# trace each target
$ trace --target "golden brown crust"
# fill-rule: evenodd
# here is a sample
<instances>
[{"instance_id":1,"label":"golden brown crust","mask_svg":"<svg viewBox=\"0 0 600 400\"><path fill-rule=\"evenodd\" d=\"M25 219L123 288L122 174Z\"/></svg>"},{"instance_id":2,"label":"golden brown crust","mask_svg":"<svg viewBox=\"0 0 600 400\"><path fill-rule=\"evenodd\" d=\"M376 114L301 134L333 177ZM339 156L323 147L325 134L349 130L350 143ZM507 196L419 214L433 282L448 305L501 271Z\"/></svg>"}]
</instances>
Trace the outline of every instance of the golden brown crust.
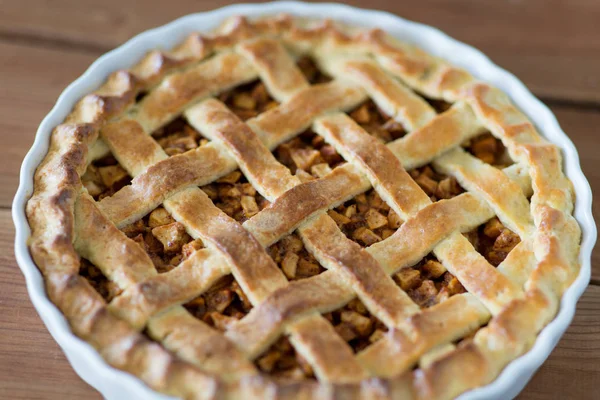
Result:
<instances>
[{"instance_id":1,"label":"golden brown crust","mask_svg":"<svg viewBox=\"0 0 600 400\"><path fill-rule=\"evenodd\" d=\"M93 199L87 194L81 194L75 204L74 215L77 222L75 226L75 238L73 244L78 254L96 265L107 266L101 270L104 275L123 289L141 280L156 275L156 271L149 257L137 243L130 239L112 224L98 209Z\"/></svg>"},{"instance_id":2,"label":"golden brown crust","mask_svg":"<svg viewBox=\"0 0 600 400\"><path fill-rule=\"evenodd\" d=\"M288 99L296 93L308 87L308 84L302 74L295 65L293 59L290 58L285 48L279 41L267 38L262 38L252 41L246 41L238 46L238 51L247 57L254 65L259 72L260 77L273 97L279 100L283 101Z\"/></svg>"},{"instance_id":3,"label":"golden brown crust","mask_svg":"<svg viewBox=\"0 0 600 400\"><path fill-rule=\"evenodd\" d=\"M481 124L467 104L461 102L454 105L449 109L420 129L405 137L392 142L388 146L397 157L402 160L405 168L410 169L421 166L428 163L447 150L458 146L467 139L483 132Z\"/></svg>"},{"instance_id":4,"label":"golden brown crust","mask_svg":"<svg viewBox=\"0 0 600 400\"><path fill-rule=\"evenodd\" d=\"M42 162L38 168L34 180L34 194L27 204L27 214L32 230L32 234L29 244L34 260L43 273L56 272L56 268L67 273L74 273L78 270L79 258L72 245L74 238L74 205L81 185L78 176L83 174L86 164L86 156L88 148L98 135L97 130L92 125L86 124L74 125L65 124L57 126L52 134L48 156Z\"/></svg>"},{"instance_id":5,"label":"golden brown crust","mask_svg":"<svg viewBox=\"0 0 600 400\"><path fill-rule=\"evenodd\" d=\"M244 223L244 227L249 230L265 245L269 245L275 242L287 233L292 231L305 221L320 211L335 207L358 194L364 192L368 185L362 176L354 174L347 169L340 167L321 179L307 182L292 188L276 199L272 204Z\"/></svg>"},{"instance_id":6,"label":"golden brown crust","mask_svg":"<svg viewBox=\"0 0 600 400\"><path fill-rule=\"evenodd\" d=\"M249 355L254 355L259 353L266 347L266 343L274 340L274 335L281 332L288 322L298 318L307 313L314 312L324 313L340 307L353 294L345 285L337 282L336 275L326 273L315 277L293 282L286 286L275 291L263 302L251 310L249 314L228 330L226 336L232 340Z\"/></svg>"},{"instance_id":7,"label":"golden brown crust","mask_svg":"<svg viewBox=\"0 0 600 400\"><path fill-rule=\"evenodd\" d=\"M248 125L259 135L268 148L272 148L298 134L308 128L315 118L327 112L350 109L363 101L366 97L365 93L359 88L349 83L342 81L333 81L333 82L313 86L292 96L287 102L248 121Z\"/></svg>"},{"instance_id":8,"label":"golden brown crust","mask_svg":"<svg viewBox=\"0 0 600 400\"><path fill-rule=\"evenodd\" d=\"M183 189L195 185L203 185L211 182L235 169L235 165L229 157L221 152L213 146L207 145L193 151L167 158L147 168L144 172L133 179L132 184L125 187L111 197L106 198L99 202L99 207L119 228L139 219L162 203L166 198Z\"/></svg>"},{"instance_id":9,"label":"golden brown crust","mask_svg":"<svg viewBox=\"0 0 600 400\"><path fill-rule=\"evenodd\" d=\"M514 182L500 170L475 158L470 156L465 152L457 148L446 153L435 160L434 164L438 170L456 177L460 184L468 190L485 198L503 224L523 237L527 237L533 229L529 207L529 203L518 184Z\"/></svg>"},{"instance_id":10,"label":"golden brown crust","mask_svg":"<svg viewBox=\"0 0 600 400\"><path fill-rule=\"evenodd\" d=\"M325 215L320 215L310 226L301 228L300 232L309 250L319 259L326 268L339 272L337 278L346 281L368 309L388 326L398 326L403 319L412 314L418 312L418 308L403 290L397 286L373 257L354 242L348 240L338 228L334 221ZM328 237L327 241L320 240L324 237Z\"/></svg>"},{"instance_id":11,"label":"golden brown crust","mask_svg":"<svg viewBox=\"0 0 600 400\"><path fill-rule=\"evenodd\" d=\"M577 275L580 230L573 216L574 189L562 171L560 150L540 137L531 122L513 106L505 94L440 59L390 37L380 30L360 31L327 22L304 21L282 16L252 22L240 17L229 20L212 37L194 34L170 52L152 51L130 71L115 71L101 88L81 99L63 124L54 129L48 153L35 173L33 194L27 205L32 257L44 275L49 298L62 310L76 334L92 344L111 365L135 374L154 389L185 398L241 397L250 398L374 398L449 398L493 380L507 363L525 352L557 311L560 297ZM141 218L162 203L193 238L201 238L207 245L170 272L158 275L146 253L117 229ZM371 186L405 222L395 234L365 250L345 237L325 211L352 196ZM275 159L269 150L312 127L349 162L320 179L303 184ZM221 335L185 311L180 304L198 295L227 273L233 273L255 309ZM389 278L398 269L412 265L431 251L468 291L423 311ZM209 183L238 168L272 205L241 225L221 212L197 186ZM357 355L320 314L342 306L356 296L391 329L385 337ZM250 361L283 333L312 367L319 382L280 382L260 375ZM263 248L297 227L307 248L328 271L309 279L290 284ZM497 270L478 254L462 234L496 215L522 239ZM260 77L279 105L243 123L216 100L201 100ZM79 180L90 161L110 150L133 179L132 184L95 204ZM148 134L181 114L214 142L170 159ZM387 145L381 144L343 114L370 97L410 133ZM433 203L404 170L432 162L439 170L455 176L472 193ZM459 149L461 143L486 130L502 141L516 165L500 171ZM108 305L79 274L80 255L90 260L123 291ZM308 54L337 79L310 87L293 62L298 54ZM457 104L437 117L431 107L410 90ZM450 343L474 333L474 337L455 346ZM144 327L157 344L138 333ZM420 366L414 373L409 371L421 358ZM137 94L148 92L137 104Z\"/></svg>"},{"instance_id":12,"label":"golden brown crust","mask_svg":"<svg viewBox=\"0 0 600 400\"><path fill-rule=\"evenodd\" d=\"M315 123L315 130L322 135L347 159L353 164L362 166L371 182L381 194L388 204L401 216L411 215L430 202L428 197L402 167L399 159L384 145L367 133L348 117L342 114L323 117Z\"/></svg>"},{"instance_id":13,"label":"golden brown crust","mask_svg":"<svg viewBox=\"0 0 600 400\"><path fill-rule=\"evenodd\" d=\"M206 243L212 243L225 257L230 259L233 274L237 281L247 294L252 303L259 303L269 293L285 284L286 280L271 258L266 253L258 241L246 230L239 224L213 205L205 193L199 189L193 188L182 192L170 199L164 206L177 220L185 221L188 231L193 237L202 239Z\"/></svg>"},{"instance_id":14,"label":"golden brown crust","mask_svg":"<svg viewBox=\"0 0 600 400\"><path fill-rule=\"evenodd\" d=\"M391 274L401 268L413 265L434 249L436 245L456 231L467 232L493 217L493 213L487 204L471 194L467 193L451 199L439 201L424 208L405 221L393 235L386 239L371 246L367 249L379 262L387 272Z\"/></svg>"},{"instance_id":15,"label":"golden brown crust","mask_svg":"<svg viewBox=\"0 0 600 400\"><path fill-rule=\"evenodd\" d=\"M336 76L348 79L363 87L371 98L382 108L384 112L399 121L410 130L420 128L436 116L435 110L422 98L407 88L401 83L389 75L376 63L368 59L354 59L346 60L342 58L330 57L324 59L325 70Z\"/></svg>"},{"instance_id":16,"label":"golden brown crust","mask_svg":"<svg viewBox=\"0 0 600 400\"><path fill-rule=\"evenodd\" d=\"M139 106L131 111L147 132L152 132L160 126L168 123L173 116L179 110L198 99L255 79L256 75L249 62L239 54L224 52L193 68L187 70L180 74L174 74L163 80L159 86L148 94L139 104Z\"/></svg>"}]
</instances>

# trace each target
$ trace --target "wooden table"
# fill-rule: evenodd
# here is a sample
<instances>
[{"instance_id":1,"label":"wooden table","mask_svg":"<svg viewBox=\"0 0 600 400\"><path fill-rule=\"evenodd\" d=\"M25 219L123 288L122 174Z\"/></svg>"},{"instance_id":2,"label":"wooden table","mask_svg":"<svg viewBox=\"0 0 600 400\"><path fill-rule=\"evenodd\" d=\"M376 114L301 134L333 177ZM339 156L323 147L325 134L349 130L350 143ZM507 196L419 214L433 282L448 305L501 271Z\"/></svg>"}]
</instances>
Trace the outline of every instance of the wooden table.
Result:
<instances>
[{"instance_id":1,"label":"wooden table","mask_svg":"<svg viewBox=\"0 0 600 400\"><path fill-rule=\"evenodd\" d=\"M189 13L212 9L228 3L224 1L156 0L141 2L122 0L72 0L50 1L38 0L0 1L0 129L3 145L0 178L0 398L100 398L99 394L76 375L40 320L27 295L23 278L15 262L13 251L14 230L10 216L10 206L18 181L18 167L31 144L38 125L66 85L80 75L99 55L120 44L137 33ZM593 0L545 0L480 2L476 0L422 0L413 3L390 0L349 1L354 5L387 10L407 18L436 26L458 39L480 48L498 64L519 76L532 91L552 108L562 126L578 147L582 166L594 190L600 190L600 155L595 137L600 127L600 2ZM595 251L592 258L593 272L592 283L580 301L573 323L555 350L519 397L523 399L594 398L600 374L600 252ZM593 206L596 212L600 200L596 199Z\"/></svg>"}]
</instances>

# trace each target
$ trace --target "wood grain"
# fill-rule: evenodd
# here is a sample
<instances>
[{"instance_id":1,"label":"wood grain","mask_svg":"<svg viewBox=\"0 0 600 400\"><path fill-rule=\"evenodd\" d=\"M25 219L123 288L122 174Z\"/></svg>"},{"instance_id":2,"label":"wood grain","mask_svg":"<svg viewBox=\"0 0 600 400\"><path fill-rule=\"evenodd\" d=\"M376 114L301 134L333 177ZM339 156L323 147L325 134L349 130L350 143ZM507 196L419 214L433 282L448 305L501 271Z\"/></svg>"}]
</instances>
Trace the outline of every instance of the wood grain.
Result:
<instances>
[{"instance_id":1,"label":"wood grain","mask_svg":"<svg viewBox=\"0 0 600 400\"><path fill-rule=\"evenodd\" d=\"M600 18L600 2L592 0L530 0L526 1L430 0L411 2L388 0L349 0L346 4L389 11L406 18L435 26L456 38L479 48L500 65L515 73L539 96L589 102L600 102L600 34L597 23ZM118 45L141 31L161 25L186 14L214 9L236 1L211 0L198 2L193 0L170 0L167 7L163 0L150 0L143 2L116 0L66 0L49 3L45 0L3 1L0 16L0 33L9 38L24 40L50 40L54 45L93 51L105 51Z\"/></svg>"},{"instance_id":2,"label":"wood grain","mask_svg":"<svg viewBox=\"0 0 600 400\"><path fill-rule=\"evenodd\" d=\"M51 109L62 90L75 79L95 60L96 56L40 47L34 47L0 42L0 76L0 128L3 154L0 164L0 207L10 207L18 182L18 171L23 158L32 143L38 126L43 118Z\"/></svg>"},{"instance_id":3,"label":"wood grain","mask_svg":"<svg viewBox=\"0 0 600 400\"><path fill-rule=\"evenodd\" d=\"M100 53L119 44L138 32L191 12L210 9L228 3L224 1L171 0L166 7L164 1L150 0L143 3L127 1L64 0L51 2L40 0L0 1L0 116L0 127L4 156L0 166L0 398L57 399L100 398L99 394L74 373L60 349L49 334L30 303L21 274L14 259L13 248L14 232L8 209L18 182L18 168L25 153L31 145L37 127L66 85L79 76ZM434 25L455 37L479 47L500 65L516 73L537 94L551 100L552 108L562 126L578 148L583 169L594 191L600 190L600 156L596 149L596 132L600 122L600 29L596 26L600 16L600 2L591 0L558 1L550 0L480 2L475 0L423 0L417 3L388 0L353 0L349 4L392 11L407 18ZM554 352L518 398L524 399L595 398L595 383L600 379L600 286L590 286L579 303L574 321ZM596 249L592 256L593 283L600 284L600 252ZM594 205L595 216L600 210L600 199L596 198Z\"/></svg>"}]
</instances>

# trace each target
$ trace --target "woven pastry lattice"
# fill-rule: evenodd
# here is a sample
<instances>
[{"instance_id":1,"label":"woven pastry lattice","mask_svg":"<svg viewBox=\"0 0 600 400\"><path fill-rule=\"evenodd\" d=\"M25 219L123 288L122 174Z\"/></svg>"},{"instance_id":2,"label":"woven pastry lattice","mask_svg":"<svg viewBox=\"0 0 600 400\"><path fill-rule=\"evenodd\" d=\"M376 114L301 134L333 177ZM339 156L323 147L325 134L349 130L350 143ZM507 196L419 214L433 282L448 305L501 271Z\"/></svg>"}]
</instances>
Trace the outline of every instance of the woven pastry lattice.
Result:
<instances>
[{"instance_id":1,"label":"woven pastry lattice","mask_svg":"<svg viewBox=\"0 0 600 400\"><path fill-rule=\"evenodd\" d=\"M81 99L67 120L53 131L49 152L36 173L34 193L26 208L32 229L31 252L45 278L50 299L62 310L76 334L93 345L111 365L135 374L157 390L184 397L306 398L448 398L493 380L507 363L526 351L557 310L560 297L578 273L579 227L572 217L573 195L570 183L562 172L560 150L540 137L529 120L512 105L507 96L458 68L377 31L357 31L327 22L300 21L284 16L250 22L241 17L230 20L212 36L193 35L171 52L153 51L129 71L116 71L99 90ZM171 271L159 274L143 249L118 229L144 217L161 204L189 233L206 244ZM405 221L393 235L365 249L346 237L326 211L371 188ZM310 127L348 161L319 179L303 182L275 159L271 150ZM390 277L432 252L467 290L423 311ZM182 306L227 274L233 274L254 308L222 334L194 317ZM226 215L199 188L238 169L271 204L241 224ZM389 329L385 337L356 354L321 315L357 298ZM281 382L259 373L252 362L282 335L287 335L295 349L312 367L317 380ZM327 271L311 278L290 282L264 249L296 230L305 246ZM462 234L497 216L522 241L496 269L479 254ZM82 187L80 178L89 163L109 150L133 179L131 184L97 203ZM279 105L243 122L216 98L219 93L260 78ZM380 143L344 113L370 98L409 133L387 144ZM170 158L150 134L182 114L210 143ZM405 170L428 164L457 179L467 192L451 199L433 202ZM487 130L500 139L516 164L501 170L481 161L462 149L461 143ZM123 291L107 304L78 273L81 256L90 261ZM294 63L298 55L310 55L333 81L311 86ZM452 103L451 109L439 114L418 94ZM474 337L458 346L452 344L475 331Z\"/></svg>"}]
</instances>

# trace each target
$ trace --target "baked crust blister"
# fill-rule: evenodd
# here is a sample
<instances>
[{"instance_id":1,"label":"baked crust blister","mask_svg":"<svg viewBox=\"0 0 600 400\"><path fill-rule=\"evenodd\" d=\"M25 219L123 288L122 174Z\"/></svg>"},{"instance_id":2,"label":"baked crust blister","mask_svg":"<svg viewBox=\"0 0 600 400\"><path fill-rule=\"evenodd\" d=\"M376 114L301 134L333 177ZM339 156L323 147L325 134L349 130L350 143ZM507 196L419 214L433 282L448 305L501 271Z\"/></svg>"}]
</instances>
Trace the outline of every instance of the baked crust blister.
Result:
<instances>
[{"instance_id":1,"label":"baked crust blister","mask_svg":"<svg viewBox=\"0 0 600 400\"><path fill-rule=\"evenodd\" d=\"M379 30L359 31L328 21L308 21L280 15L251 22L240 16L229 20L211 36L193 34L170 52L152 51L129 71L115 71L101 88L80 100L62 125L55 127L47 156L36 170L33 195L27 205L31 254L43 274L50 299L63 311L75 334L93 345L109 364L136 375L155 390L187 398L448 398L493 381L507 363L524 353L557 311L560 298L578 273L580 230L572 215L575 193L563 172L560 149L544 140L505 94L444 61L394 39ZM311 128L329 147L325 150L294 150L290 156L295 165L310 164L312 177L305 170L290 172L271 152ZM210 288L231 274L236 286L222 292L247 308L232 320L193 317L196 309L208 300L215 311L229 307L213 296ZM370 98L401 134L384 140L371 133L359 106ZM302 379L280 379L263 372L273 365L270 347L277 342L279 353L297 353ZM120 166L102 171L107 186L118 180L125 186L100 199L102 189L88 184L89 164L111 152ZM226 197L240 188L210 189L214 181L228 179L238 168L246 180L244 204L212 203L214 189ZM270 96L257 113L256 98L238 96L231 107L247 111L235 113L217 97L259 79ZM296 279L298 258L276 259L273 246L293 231L302 241L304 279ZM485 223L489 238L505 244L482 256L465 234ZM312 57L331 80L311 85L295 62L302 56ZM149 136L183 114L195 133L162 139ZM380 207L364 210L363 225L351 225L363 201L347 202L370 190ZM367 335L381 327L373 343L351 348L347 324ZM493 152L485 152L498 139L515 164L499 169ZM177 266L147 251L156 237ZM464 150L464 143L488 131L494 138ZM133 234L130 227L141 220L156 227ZM440 113L425 98L452 105ZM99 271L107 280L92 287L90 277ZM149 216L161 204L164 210ZM319 157L328 162L313 165Z\"/></svg>"}]
</instances>

